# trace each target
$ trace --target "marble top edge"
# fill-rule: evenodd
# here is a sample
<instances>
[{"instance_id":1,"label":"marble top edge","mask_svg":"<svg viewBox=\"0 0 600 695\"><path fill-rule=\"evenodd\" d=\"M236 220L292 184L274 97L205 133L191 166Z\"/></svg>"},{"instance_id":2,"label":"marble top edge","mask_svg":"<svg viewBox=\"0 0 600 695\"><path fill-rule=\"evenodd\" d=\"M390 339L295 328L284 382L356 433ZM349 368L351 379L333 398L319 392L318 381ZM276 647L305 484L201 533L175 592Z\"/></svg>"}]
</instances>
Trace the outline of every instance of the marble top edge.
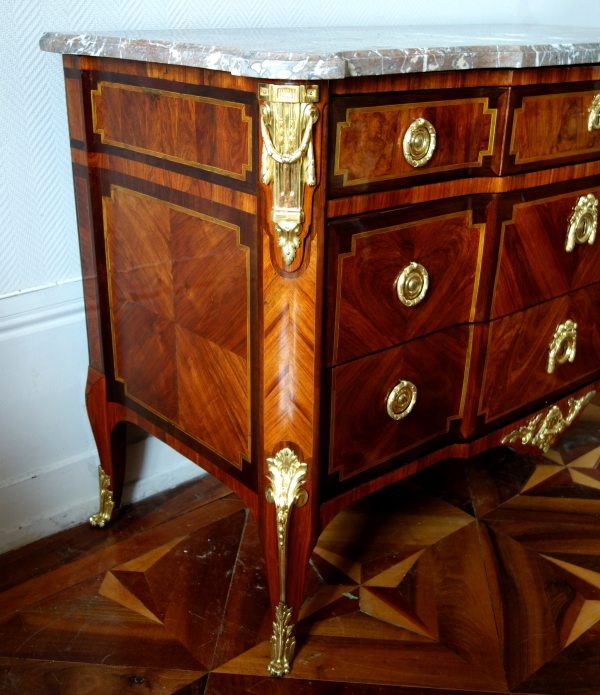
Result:
<instances>
[{"instance_id":1,"label":"marble top edge","mask_svg":"<svg viewBox=\"0 0 600 695\"><path fill-rule=\"evenodd\" d=\"M62 33L47 33L39 40L42 50L56 53L127 59L220 70L236 75L267 79L308 80L342 79L349 76L396 74L447 70L542 67L557 65L571 65L600 62L600 28L557 27L533 25L475 25L471 26L366 27L253 29L224 29L176 31Z\"/></svg>"}]
</instances>

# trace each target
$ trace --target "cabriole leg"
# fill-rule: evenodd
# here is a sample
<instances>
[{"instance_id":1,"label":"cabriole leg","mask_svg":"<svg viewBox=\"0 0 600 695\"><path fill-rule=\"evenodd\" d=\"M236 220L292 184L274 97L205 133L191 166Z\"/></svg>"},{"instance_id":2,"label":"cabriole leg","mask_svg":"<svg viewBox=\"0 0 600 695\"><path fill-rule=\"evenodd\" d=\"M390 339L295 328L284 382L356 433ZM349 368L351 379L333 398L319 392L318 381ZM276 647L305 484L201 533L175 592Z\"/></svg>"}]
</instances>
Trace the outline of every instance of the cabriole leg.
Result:
<instances>
[{"instance_id":1,"label":"cabriole leg","mask_svg":"<svg viewBox=\"0 0 600 695\"><path fill-rule=\"evenodd\" d=\"M118 515L121 504L121 500L124 481L126 444L125 429L125 423L119 423L113 427L109 420L105 378L103 374L89 367L86 391L86 404L90 422L100 457L99 476L99 510L89 518L90 524L95 527L103 527Z\"/></svg>"}]
</instances>

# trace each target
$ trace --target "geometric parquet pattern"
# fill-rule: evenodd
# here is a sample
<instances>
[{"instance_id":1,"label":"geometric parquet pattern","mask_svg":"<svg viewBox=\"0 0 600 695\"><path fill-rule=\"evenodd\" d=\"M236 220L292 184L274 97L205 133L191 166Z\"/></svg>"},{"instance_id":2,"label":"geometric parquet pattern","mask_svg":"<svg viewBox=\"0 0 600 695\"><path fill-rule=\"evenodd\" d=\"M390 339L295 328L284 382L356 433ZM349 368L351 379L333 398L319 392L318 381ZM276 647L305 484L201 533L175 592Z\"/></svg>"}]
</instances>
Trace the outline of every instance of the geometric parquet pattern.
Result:
<instances>
[{"instance_id":1,"label":"geometric parquet pattern","mask_svg":"<svg viewBox=\"0 0 600 695\"><path fill-rule=\"evenodd\" d=\"M307 600L301 611L293 672L282 680L267 677L270 627L264 569L256 526L241 503L223 485L208 477L134 506L104 531L78 527L0 557L0 693L14 695L152 693L190 695L459 695L489 693L552 695L597 695L600 691L600 401L597 397L556 447L543 457L521 456L503 448L463 462L449 460L354 504L337 516L320 538L312 558Z\"/></svg>"}]
</instances>

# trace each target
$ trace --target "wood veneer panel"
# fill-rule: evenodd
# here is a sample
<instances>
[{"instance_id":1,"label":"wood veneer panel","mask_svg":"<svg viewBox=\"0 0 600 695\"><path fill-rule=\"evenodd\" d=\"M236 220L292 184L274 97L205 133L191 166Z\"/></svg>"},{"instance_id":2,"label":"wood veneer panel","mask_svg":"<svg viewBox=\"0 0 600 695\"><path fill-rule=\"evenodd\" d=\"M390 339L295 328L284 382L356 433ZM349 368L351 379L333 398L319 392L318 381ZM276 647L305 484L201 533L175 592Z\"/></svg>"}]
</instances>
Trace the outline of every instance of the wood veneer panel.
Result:
<instances>
[{"instance_id":1,"label":"wood veneer panel","mask_svg":"<svg viewBox=\"0 0 600 695\"><path fill-rule=\"evenodd\" d=\"M159 315L134 302L126 301L113 311L113 326L116 347L115 360L118 366L118 379L125 381L128 394L169 420L178 419L177 396L177 374L175 364L175 324Z\"/></svg>"},{"instance_id":2,"label":"wood veneer panel","mask_svg":"<svg viewBox=\"0 0 600 695\"><path fill-rule=\"evenodd\" d=\"M331 102L331 112L330 191L335 197L368 190L410 185L416 179L426 176L448 176L483 175L497 169L499 162L491 163L498 158L505 98L498 89L450 92L438 91L370 97L335 98ZM431 160L423 167L415 168L406 161L402 147L403 138L410 125L416 118L425 118L435 127L437 135L437 145Z\"/></svg>"},{"instance_id":3,"label":"wood veneer panel","mask_svg":"<svg viewBox=\"0 0 600 695\"><path fill-rule=\"evenodd\" d=\"M80 80L68 76L65 80L69 130L71 139L83 142L86 140L85 133L85 125L83 103L83 94Z\"/></svg>"},{"instance_id":4,"label":"wood veneer panel","mask_svg":"<svg viewBox=\"0 0 600 695\"><path fill-rule=\"evenodd\" d=\"M238 245L238 240L232 230L212 221L195 217L172 208L169 212L169 224L171 232L170 247L173 261L172 269L175 316L177 324L197 334L245 360L248 354L248 302L243 302L247 297L248 256Z\"/></svg>"},{"instance_id":5,"label":"wood veneer panel","mask_svg":"<svg viewBox=\"0 0 600 695\"><path fill-rule=\"evenodd\" d=\"M411 448L448 432L451 420L462 417L463 390L471 332L468 326L458 326L334 368L332 372L331 436L329 444L329 473L339 472L340 481L374 467ZM386 411L386 403L389 392L401 380L411 381L417 388L417 401L411 413L401 420L391 420Z\"/></svg>"},{"instance_id":6,"label":"wood veneer panel","mask_svg":"<svg viewBox=\"0 0 600 695\"><path fill-rule=\"evenodd\" d=\"M186 431L200 439L211 444L213 448L242 469L241 456L249 457L249 444L248 439L249 427L247 406L248 400L248 365L244 358L179 325L175 325L178 410L177 422Z\"/></svg>"},{"instance_id":7,"label":"wood veneer panel","mask_svg":"<svg viewBox=\"0 0 600 695\"><path fill-rule=\"evenodd\" d=\"M95 258L88 181L82 177L74 176L76 206L79 236L80 255L82 271L83 287L90 366L100 372L104 371L102 351L99 302L98 294L97 275Z\"/></svg>"},{"instance_id":8,"label":"wood veneer panel","mask_svg":"<svg viewBox=\"0 0 600 695\"><path fill-rule=\"evenodd\" d=\"M507 159L503 168L503 173L550 166L596 158L600 148L600 131L588 131L588 110L600 87L600 81L575 83L542 88L530 87L515 87L511 105L512 113L507 130L506 147Z\"/></svg>"},{"instance_id":9,"label":"wood veneer panel","mask_svg":"<svg viewBox=\"0 0 600 695\"><path fill-rule=\"evenodd\" d=\"M102 143L167 159L237 179L246 180L248 171L252 171L252 116L246 113L246 104L227 100L179 92L174 83L171 91L106 81L100 81L91 93L94 117L93 130L100 135Z\"/></svg>"},{"instance_id":10,"label":"wood veneer panel","mask_svg":"<svg viewBox=\"0 0 600 695\"><path fill-rule=\"evenodd\" d=\"M600 189L596 180L571 184L569 188L573 189L578 185L580 189L565 193L564 185L537 198L534 190L528 195L510 199L504 203L504 219L502 223L499 259L495 291L491 311L491 318L502 316L600 281L600 244L576 245L573 251L567 253L565 246L569 221L579 197L591 193L599 198Z\"/></svg>"},{"instance_id":11,"label":"wood veneer panel","mask_svg":"<svg viewBox=\"0 0 600 695\"><path fill-rule=\"evenodd\" d=\"M218 452L238 468L242 467L241 456L249 458L249 381L249 344L250 264L248 248L240 243L239 226L124 188L111 187L111 196L104 201L116 378L124 383L126 394Z\"/></svg>"},{"instance_id":12,"label":"wood veneer panel","mask_svg":"<svg viewBox=\"0 0 600 695\"><path fill-rule=\"evenodd\" d=\"M539 399L566 387L571 383L593 377L600 369L600 329L597 309L600 304L600 284L592 286L491 322L487 349L485 381L482 391L479 412L485 415L485 421L489 422ZM547 374L548 349L557 326L563 323L570 318L578 324L576 360L561 365L557 364L552 374Z\"/></svg>"},{"instance_id":13,"label":"wood veneer panel","mask_svg":"<svg viewBox=\"0 0 600 695\"><path fill-rule=\"evenodd\" d=\"M392 213L362 217L331 224L329 228L328 323L326 358L329 364L339 364L444 328L474 320L476 308L485 238L493 236L485 233L485 205L489 200L462 199L442 206L399 210ZM398 298L396 284L399 273L413 261L425 267L429 277L429 288L423 300L415 306L406 306Z\"/></svg>"}]
</instances>

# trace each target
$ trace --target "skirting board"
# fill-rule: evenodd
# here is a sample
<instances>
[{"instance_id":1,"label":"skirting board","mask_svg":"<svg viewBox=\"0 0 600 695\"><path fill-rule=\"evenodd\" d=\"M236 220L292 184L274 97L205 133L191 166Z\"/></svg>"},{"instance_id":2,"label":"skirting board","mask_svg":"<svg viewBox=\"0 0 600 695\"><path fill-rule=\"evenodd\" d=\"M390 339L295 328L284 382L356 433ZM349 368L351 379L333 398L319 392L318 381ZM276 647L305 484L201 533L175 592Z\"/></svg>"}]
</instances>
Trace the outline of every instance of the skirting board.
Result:
<instances>
[{"instance_id":1,"label":"skirting board","mask_svg":"<svg viewBox=\"0 0 600 695\"><path fill-rule=\"evenodd\" d=\"M98 456L85 409L84 396L88 360L81 284L79 280L34 291L0 298L0 390L5 395L0 405L0 553L16 548L84 521L98 508ZM124 504L135 501L202 475L204 471L158 440L148 438L129 444Z\"/></svg>"}]
</instances>

